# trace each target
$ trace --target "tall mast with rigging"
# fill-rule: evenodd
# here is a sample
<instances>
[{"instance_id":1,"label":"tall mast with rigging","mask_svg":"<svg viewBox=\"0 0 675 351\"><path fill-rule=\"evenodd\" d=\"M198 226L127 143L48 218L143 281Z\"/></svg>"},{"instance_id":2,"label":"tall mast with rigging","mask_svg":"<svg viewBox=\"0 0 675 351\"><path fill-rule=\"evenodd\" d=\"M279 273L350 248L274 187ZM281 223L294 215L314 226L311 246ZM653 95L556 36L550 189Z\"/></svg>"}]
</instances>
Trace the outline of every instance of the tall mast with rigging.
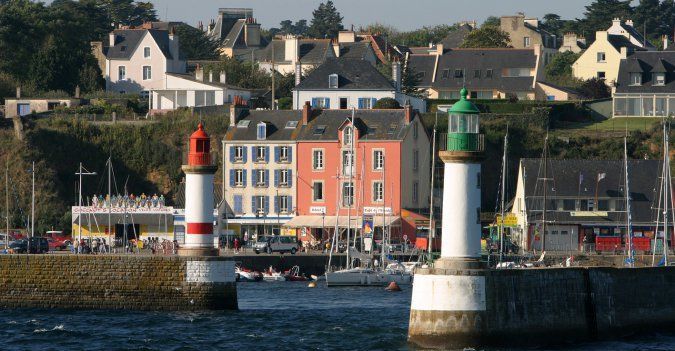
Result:
<instances>
[{"instance_id":1,"label":"tall mast with rigging","mask_svg":"<svg viewBox=\"0 0 675 351\"><path fill-rule=\"evenodd\" d=\"M626 137L624 137L624 170L626 202L626 215L627 224L626 222L628 245L628 256L626 264L630 267L634 267L633 239L632 227L630 192L628 173L627 141Z\"/></svg>"},{"instance_id":2,"label":"tall mast with rigging","mask_svg":"<svg viewBox=\"0 0 675 351\"><path fill-rule=\"evenodd\" d=\"M507 157L508 139L508 124L507 129L504 138L504 149L502 162L501 189L501 196L500 213L501 217L500 226L499 237L500 243L499 260L500 264L503 260L504 248L504 231L505 209L505 200L506 178Z\"/></svg>"}]
</instances>

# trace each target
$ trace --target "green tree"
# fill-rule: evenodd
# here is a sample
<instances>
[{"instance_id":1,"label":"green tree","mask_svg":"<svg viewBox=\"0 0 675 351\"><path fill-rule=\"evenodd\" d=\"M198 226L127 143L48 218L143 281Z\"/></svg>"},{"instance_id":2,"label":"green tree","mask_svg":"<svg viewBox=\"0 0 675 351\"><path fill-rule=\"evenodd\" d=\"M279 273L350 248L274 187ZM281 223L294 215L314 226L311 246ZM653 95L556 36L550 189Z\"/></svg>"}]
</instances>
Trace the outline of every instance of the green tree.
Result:
<instances>
[{"instance_id":1,"label":"green tree","mask_svg":"<svg viewBox=\"0 0 675 351\"><path fill-rule=\"evenodd\" d=\"M308 32L309 35L315 38L336 38L339 31L343 29L342 22L343 18L334 6L333 1L329 0L324 3L321 3L317 9L313 11L313 17L311 21L311 25Z\"/></svg>"},{"instance_id":2,"label":"green tree","mask_svg":"<svg viewBox=\"0 0 675 351\"><path fill-rule=\"evenodd\" d=\"M499 17L493 16L488 16L481 26L482 27L486 27L490 26L495 27L500 27L501 25L501 20Z\"/></svg>"},{"instance_id":3,"label":"green tree","mask_svg":"<svg viewBox=\"0 0 675 351\"><path fill-rule=\"evenodd\" d=\"M139 25L147 21L157 21L157 16L153 4L149 2L135 2L132 0L97 0L99 7L105 11L108 21L107 23L110 23L126 25Z\"/></svg>"},{"instance_id":4,"label":"green tree","mask_svg":"<svg viewBox=\"0 0 675 351\"><path fill-rule=\"evenodd\" d=\"M412 66L408 65L405 69L402 70L401 83L401 92L407 95L415 97L423 97L424 91L418 87L421 81L418 74Z\"/></svg>"},{"instance_id":5,"label":"green tree","mask_svg":"<svg viewBox=\"0 0 675 351\"><path fill-rule=\"evenodd\" d=\"M267 72L259 68L258 64L249 62L242 62L230 57L222 57L220 62L208 64L205 68L205 75L210 71L213 71L215 77L223 70L226 74L227 83L240 87L247 88L270 89L271 85L271 75Z\"/></svg>"},{"instance_id":6,"label":"green tree","mask_svg":"<svg viewBox=\"0 0 675 351\"><path fill-rule=\"evenodd\" d=\"M675 0L665 0L659 4L659 9L657 25L658 26L657 31L658 34L664 34L671 35L675 29Z\"/></svg>"},{"instance_id":7,"label":"green tree","mask_svg":"<svg viewBox=\"0 0 675 351\"><path fill-rule=\"evenodd\" d=\"M586 11L584 14L585 18L578 21L578 26L580 31L586 38L592 42L595 38L595 32L601 30L607 29L611 24L614 18L619 18L626 19L631 17L632 13L632 8L630 4L631 0L596 0L588 6L585 6Z\"/></svg>"},{"instance_id":8,"label":"green tree","mask_svg":"<svg viewBox=\"0 0 675 351\"><path fill-rule=\"evenodd\" d=\"M376 101L375 105L372 107L375 109L401 109L401 106L398 101L392 98L386 97Z\"/></svg>"},{"instance_id":9,"label":"green tree","mask_svg":"<svg viewBox=\"0 0 675 351\"><path fill-rule=\"evenodd\" d=\"M179 38L180 48L181 54L188 59L203 60L214 59L218 57L218 43L209 37L202 31L187 24L181 23L174 28Z\"/></svg>"},{"instance_id":10,"label":"green tree","mask_svg":"<svg viewBox=\"0 0 675 351\"><path fill-rule=\"evenodd\" d=\"M640 0L639 4L634 9L634 16L633 16L635 25L639 30L646 29L647 36L650 38L656 38L660 34L659 31L660 4L659 0Z\"/></svg>"},{"instance_id":11,"label":"green tree","mask_svg":"<svg viewBox=\"0 0 675 351\"><path fill-rule=\"evenodd\" d=\"M102 76L101 70L93 56L89 55L86 60L79 72L79 76L77 85L80 87L82 93L88 93L97 91L105 89L105 81Z\"/></svg>"},{"instance_id":12,"label":"green tree","mask_svg":"<svg viewBox=\"0 0 675 351\"><path fill-rule=\"evenodd\" d=\"M605 83L605 79L592 78L583 82L578 88L581 93L585 98L590 99L599 99L611 97L611 93L609 87Z\"/></svg>"},{"instance_id":13,"label":"green tree","mask_svg":"<svg viewBox=\"0 0 675 351\"><path fill-rule=\"evenodd\" d=\"M510 47L510 40L509 35L498 27L490 26L482 26L482 27L469 33L460 47L465 48L501 48Z\"/></svg>"},{"instance_id":14,"label":"green tree","mask_svg":"<svg viewBox=\"0 0 675 351\"><path fill-rule=\"evenodd\" d=\"M545 66L546 79L552 83L564 86L573 87L579 85L579 81L573 76L572 69L572 65L578 58L581 54L576 54L570 51L568 51L554 56L547 66Z\"/></svg>"}]
</instances>

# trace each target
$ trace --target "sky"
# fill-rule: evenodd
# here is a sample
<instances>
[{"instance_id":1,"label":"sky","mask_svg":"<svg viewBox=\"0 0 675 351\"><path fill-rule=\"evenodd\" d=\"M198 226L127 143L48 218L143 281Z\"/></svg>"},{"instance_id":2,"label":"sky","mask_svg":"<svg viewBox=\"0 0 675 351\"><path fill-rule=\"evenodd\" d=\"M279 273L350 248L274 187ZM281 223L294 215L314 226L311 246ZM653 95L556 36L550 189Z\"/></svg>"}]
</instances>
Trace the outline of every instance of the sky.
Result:
<instances>
[{"instance_id":1,"label":"sky","mask_svg":"<svg viewBox=\"0 0 675 351\"><path fill-rule=\"evenodd\" d=\"M345 27L365 25L377 22L393 26L400 30L410 30L422 27L443 24L453 24L460 21L475 20L480 23L489 15L500 16L523 12L528 16L541 18L545 13L556 13L564 19L571 19L583 16L584 6L590 4L593 0L334 0L334 4L344 18L343 23ZM312 12L323 1L317 0L150 0L155 6L159 17L163 20L182 21L194 26L201 20L206 24L211 19L216 17L219 7L245 7L253 9L253 15L264 28L278 27L279 22L285 19L297 20L302 19L312 20Z\"/></svg>"}]
</instances>

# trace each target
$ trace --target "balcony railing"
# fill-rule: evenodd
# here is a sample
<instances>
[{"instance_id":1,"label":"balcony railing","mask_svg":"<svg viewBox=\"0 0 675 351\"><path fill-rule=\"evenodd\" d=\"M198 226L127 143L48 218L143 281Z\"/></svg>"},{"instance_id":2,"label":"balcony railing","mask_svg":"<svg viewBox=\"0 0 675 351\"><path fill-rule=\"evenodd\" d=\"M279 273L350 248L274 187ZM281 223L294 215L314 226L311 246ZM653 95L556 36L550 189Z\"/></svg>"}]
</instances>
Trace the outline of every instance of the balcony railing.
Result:
<instances>
[{"instance_id":1,"label":"balcony railing","mask_svg":"<svg viewBox=\"0 0 675 351\"><path fill-rule=\"evenodd\" d=\"M447 151L460 151L479 152L484 151L484 134L466 133L448 133L447 140Z\"/></svg>"}]
</instances>

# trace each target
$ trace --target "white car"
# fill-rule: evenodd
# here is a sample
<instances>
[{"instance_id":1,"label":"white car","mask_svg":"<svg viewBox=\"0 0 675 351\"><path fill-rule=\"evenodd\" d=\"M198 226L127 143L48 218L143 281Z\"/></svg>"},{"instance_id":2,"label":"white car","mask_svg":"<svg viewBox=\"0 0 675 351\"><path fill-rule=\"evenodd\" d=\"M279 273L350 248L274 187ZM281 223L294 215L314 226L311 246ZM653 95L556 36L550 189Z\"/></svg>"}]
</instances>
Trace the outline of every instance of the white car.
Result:
<instances>
[{"instance_id":1,"label":"white car","mask_svg":"<svg viewBox=\"0 0 675 351\"><path fill-rule=\"evenodd\" d=\"M291 236L280 236L276 235L274 236L264 237L254 244L253 248L256 254L263 252L270 254L274 252L282 252L280 253L289 252L292 254L296 253L298 249L298 243L295 237Z\"/></svg>"}]
</instances>

